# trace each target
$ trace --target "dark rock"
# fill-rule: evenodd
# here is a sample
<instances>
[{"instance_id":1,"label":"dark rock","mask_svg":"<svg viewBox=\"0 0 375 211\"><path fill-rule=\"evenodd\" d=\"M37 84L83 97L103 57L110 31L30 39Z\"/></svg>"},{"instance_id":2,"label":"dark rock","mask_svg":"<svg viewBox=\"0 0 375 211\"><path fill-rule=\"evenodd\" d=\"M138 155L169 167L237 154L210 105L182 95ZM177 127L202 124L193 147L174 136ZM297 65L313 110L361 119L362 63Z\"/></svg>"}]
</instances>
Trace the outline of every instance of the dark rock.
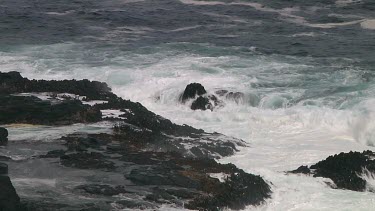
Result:
<instances>
[{"instance_id":1,"label":"dark rock","mask_svg":"<svg viewBox=\"0 0 375 211\"><path fill-rule=\"evenodd\" d=\"M0 113L2 114L0 117L0 124L21 123L53 125L63 125L75 123L88 122L95 122L101 120L101 112L87 105L83 105L80 101L72 100L64 101L58 104L51 104L51 102L41 100L35 97L13 96L7 95L9 96L0 95Z\"/></svg>"},{"instance_id":2,"label":"dark rock","mask_svg":"<svg viewBox=\"0 0 375 211\"><path fill-rule=\"evenodd\" d=\"M326 159L315 164L309 167L309 171L303 166L303 171L297 171L301 168L291 172L303 173L307 172L308 173L312 172L314 177L321 177L330 178L335 184L337 188L346 189L356 191L365 191L367 184L366 180L362 179L361 176L366 173L365 170L370 173L375 173L375 153L371 151L365 151L361 153L357 152L341 153L336 155L330 156Z\"/></svg>"},{"instance_id":3,"label":"dark rock","mask_svg":"<svg viewBox=\"0 0 375 211\"><path fill-rule=\"evenodd\" d=\"M218 96L223 97L224 97L228 100L231 100L237 103L238 104L244 101L245 96L244 93L240 92L233 92L226 90L219 90L215 92Z\"/></svg>"},{"instance_id":4,"label":"dark rock","mask_svg":"<svg viewBox=\"0 0 375 211\"><path fill-rule=\"evenodd\" d=\"M93 152L89 153L84 152L82 153L77 153L65 155L60 157L60 163L65 166L70 167L72 167L84 169L108 169L106 170L114 169L114 163L110 161L106 160L106 157L100 153Z\"/></svg>"},{"instance_id":5,"label":"dark rock","mask_svg":"<svg viewBox=\"0 0 375 211\"><path fill-rule=\"evenodd\" d=\"M28 80L27 78L23 78L18 72L0 73L0 93L11 94L16 93L39 92L48 92L67 93L74 94L82 96L86 96L87 100L105 100L116 97L111 91L111 90L106 83L99 82L95 81L83 80L67 80L59 81L51 80L53 81L37 80Z\"/></svg>"},{"instance_id":6,"label":"dark rock","mask_svg":"<svg viewBox=\"0 0 375 211\"><path fill-rule=\"evenodd\" d=\"M185 102L190 99L194 99L197 97L195 96L200 96L206 94L207 92L203 86L201 84L197 83L192 83L188 85L187 86L184 91L180 99L181 101L181 102L185 103Z\"/></svg>"},{"instance_id":7,"label":"dark rock","mask_svg":"<svg viewBox=\"0 0 375 211\"><path fill-rule=\"evenodd\" d=\"M186 206L190 209L205 210L218 210L218 208L228 208L237 210L242 209L249 205L258 205L264 202L264 199L270 197L270 189L267 183L259 176L252 175L246 173L241 170L237 170L239 171L233 173L227 178L225 182L215 186L209 186L209 192L211 195L204 197L198 197L193 201Z\"/></svg>"},{"instance_id":8,"label":"dark rock","mask_svg":"<svg viewBox=\"0 0 375 211\"><path fill-rule=\"evenodd\" d=\"M12 158L5 156L1 156L0 154L0 161L11 161L12 159Z\"/></svg>"},{"instance_id":9,"label":"dark rock","mask_svg":"<svg viewBox=\"0 0 375 211\"><path fill-rule=\"evenodd\" d=\"M21 207L20 200L20 199L16 192L16 191L11 182L9 177L7 176L0 175L0 210L3 211L18 211L25 210Z\"/></svg>"},{"instance_id":10,"label":"dark rock","mask_svg":"<svg viewBox=\"0 0 375 211\"><path fill-rule=\"evenodd\" d=\"M43 158L58 158L64 155L65 155L65 150L51 150L53 151L49 151L46 155L41 155L38 157Z\"/></svg>"},{"instance_id":11,"label":"dark rock","mask_svg":"<svg viewBox=\"0 0 375 211\"><path fill-rule=\"evenodd\" d=\"M226 90L219 90L215 92L218 96L224 96L230 91Z\"/></svg>"},{"instance_id":12,"label":"dark rock","mask_svg":"<svg viewBox=\"0 0 375 211\"><path fill-rule=\"evenodd\" d=\"M265 199L270 197L271 192L267 183L260 177L246 173L231 164L222 165L218 163L213 159L202 156L202 158L193 158L185 157L184 154L175 152L161 152L160 149L151 149L147 143L144 145L136 145L133 141L129 141L130 136L128 134L133 132L127 132L125 137L122 132L114 135L106 134L87 135L86 139L104 140L101 143L105 146L112 143L122 143L113 151L105 147L95 149L104 153L90 153L84 152L65 155L61 157L61 163L66 166L87 169L102 168L117 172L123 172L124 176L128 181L124 187L118 186L85 184L76 188L90 194L97 195L113 196L122 193L131 198L139 198L140 195L145 201L139 200L132 200L132 203L125 202L116 202L116 208L118 206L124 209L141 208L156 208L163 204L173 204L174 206L200 210L210 210L219 209L227 207L234 209L239 209L249 205L256 205L262 203ZM217 173L228 175L228 179L221 183L217 178L209 177L211 173ZM108 168L106 163L107 157L105 153L113 153L110 159L118 164L119 168L112 168L113 162ZM142 141L146 138L135 138L134 142ZM96 147L95 141L92 146ZM69 141L69 137L64 139Z\"/></svg>"},{"instance_id":13,"label":"dark rock","mask_svg":"<svg viewBox=\"0 0 375 211\"><path fill-rule=\"evenodd\" d=\"M82 185L75 188L81 190L82 190L90 194L103 195L110 196L117 195L123 193L127 193L127 192L123 186L113 186L101 184L93 184L91 185Z\"/></svg>"},{"instance_id":14,"label":"dark rock","mask_svg":"<svg viewBox=\"0 0 375 211\"><path fill-rule=\"evenodd\" d=\"M4 163L0 163L0 175L7 175L8 173L8 165Z\"/></svg>"},{"instance_id":15,"label":"dark rock","mask_svg":"<svg viewBox=\"0 0 375 211\"><path fill-rule=\"evenodd\" d=\"M310 174L311 172L309 168L307 167L309 166L302 166L304 165L300 166L298 169L291 171L287 172L289 173L293 173L296 174L300 173L305 174Z\"/></svg>"},{"instance_id":16,"label":"dark rock","mask_svg":"<svg viewBox=\"0 0 375 211\"><path fill-rule=\"evenodd\" d=\"M157 187L153 189L153 193L146 196L146 199L152 201L159 202L163 203L161 202L172 200L176 198L164 190Z\"/></svg>"},{"instance_id":17,"label":"dark rock","mask_svg":"<svg viewBox=\"0 0 375 211\"><path fill-rule=\"evenodd\" d=\"M245 95L243 93L239 92L229 92L226 96L226 98L232 100L238 104L244 101L244 99Z\"/></svg>"},{"instance_id":18,"label":"dark rock","mask_svg":"<svg viewBox=\"0 0 375 211\"><path fill-rule=\"evenodd\" d=\"M98 148L104 144L99 140L98 139L91 137L79 137L81 136L75 137L70 136L68 137L63 137L63 141L64 139L68 148L68 150L75 151L85 151L89 148L97 149Z\"/></svg>"},{"instance_id":19,"label":"dark rock","mask_svg":"<svg viewBox=\"0 0 375 211\"><path fill-rule=\"evenodd\" d=\"M199 97L192 103L191 108L193 110L205 110L209 109L212 110L213 108L212 104L211 104L209 99L207 97L203 97L201 96Z\"/></svg>"},{"instance_id":20,"label":"dark rock","mask_svg":"<svg viewBox=\"0 0 375 211\"><path fill-rule=\"evenodd\" d=\"M216 133L188 133L182 129L181 133L177 130L171 134L167 131L162 130L160 131L152 131L145 129L135 128L126 124L122 125L118 125L115 129L117 137L121 143L129 145L128 147L145 148L149 151L170 152L176 152L189 157L202 157L217 158L234 154L237 150L236 146L245 146L242 140L237 139L224 136L224 135ZM186 145L191 146L186 149ZM182 125L180 129L185 128Z\"/></svg>"},{"instance_id":21,"label":"dark rock","mask_svg":"<svg viewBox=\"0 0 375 211\"><path fill-rule=\"evenodd\" d=\"M0 127L0 142L5 142L9 139L7 139L8 135L8 130L6 128Z\"/></svg>"},{"instance_id":22,"label":"dark rock","mask_svg":"<svg viewBox=\"0 0 375 211\"><path fill-rule=\"evenodd\" d=\"M130 174L125 177L138 185L144 185L173 186L189 188L193 188L197 189L201 185L196 181L191 179L181 174L172 169L161 167L155 167L151 168L147 168L137 169L132 170Z\"/></svg>"},{"instance_id":23,"label":"dark rock","mask_svg":"<svg viewBox=\"0 0 375 211\"><path fill-rule=\"evenodd\" d=\"M154 209L158 208L157 206L151 203L147 202L140 201L134 200L120 200L122 201L118 201L115 203L121 206L121 209L135 209L139 210Z\"/></svg>"}]
</instances>

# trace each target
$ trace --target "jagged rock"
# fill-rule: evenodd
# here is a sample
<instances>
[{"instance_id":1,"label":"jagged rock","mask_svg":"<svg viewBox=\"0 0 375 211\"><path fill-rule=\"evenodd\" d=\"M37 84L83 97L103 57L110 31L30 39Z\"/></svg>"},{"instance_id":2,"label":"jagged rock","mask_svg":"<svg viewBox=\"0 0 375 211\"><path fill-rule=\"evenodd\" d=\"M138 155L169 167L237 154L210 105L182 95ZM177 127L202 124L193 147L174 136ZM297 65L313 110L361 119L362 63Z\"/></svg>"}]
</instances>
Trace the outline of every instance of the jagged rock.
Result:
<instances>
[{"instance_id":1,"label":"jagged rock","mask_svg":"<svg viewBox=\"0 0 375 211\"><path fill-rule=\"evenodd\" d=\"M92 137L79 137L67 136L69 137L64 137L62 138L66 141L66 145L68 148L68 150L75 151L85 151L89 148L94 148L96 149L103 145L102 141Z\"/></svg>"},{"instance_id":2,"label":"jagged rock","mask_svg":"<svg viewBox=\"0 0 375 211\"><path fill-rule=\"evenodd\" d=\"M116 204L120 205L121 209L129 209L146 210L151 210L159 208L157 206L153 204L148 202L144 202L133 200L120 200L122 201L117 201Z\"/></svg>"},{"instance_id":3,"label":"jagged rock","mask_svg":"<svg viewBox=\"0 0 375 211\"><path fill-rule=\"evenodd\" d=\"M15 188L13 186L9 177L8 176L0 175L0 210L5 211L20 211L25 210L21 207L20 200L20 199L16 192Z\"/></svg>"},{"instance_id":4,"label":"jagged rock","mask_svg":"<svg viewBox=\"0 0 375 211\"><path fill-rule=\"evenodd\" d=\"M51 150L53 151L49 151L46 155L41 155L38 157L43 158L58 158L64 155L65 155L65 150Z\"/></svg>"},{"instance_id":5,"label":"jagged rock","mask_svg":"<svg viewBox=\"0 0 375 211\"><path fill-rule=\"evenodd\" d=\"M342 153L331 156L326 159L315 164L309 167L309 172L304 166L304 171L302 172L297 169L297 173L308 173L312 172L314 177L321 177L330 178L335 184L337 188L353 190L354 191L366 191L367 181L360 177L368 172L375 173L375 153L371 151L357 152L352 152L352 151L348 153Z\"/></svg>"},{"instance_id":6,"label":"jagged rock","mask_svg":"<svg viewBox=\"0 0 375 211\"><path fill-rule=\"evenodd\" d=\"M0 154L0 161L11 161L12 159L12 158L5 156L1 156Z\"/></svg>"},{"instance_id":7,"label":"jagged rock","mask_svg":"<svg viewBox=\"0 0 375 211\"><path fill-rule=\"evenodd\" d=\"M87 100L104 100L116 97L111 91L107 84L101 82L85 80L65 80L59 81L51 80L53 81L39 80L31 80L24 78L18 72L0 73L0 93L11 94L15 93L40 92L48 92L67 93L85 96Z\"/></svg>"},{"instance_id":8,"label":"jagged rock","mask_svg":"<svg viewBox=\"0 0 375 211\"><path fill-rule=\"evenodd\" d=\"M201 96L199 97L192 103L191 108L193 110L205 110L209 109L212 110L213 108L212 104L211 104L209 99L207 97L203 97Z\"/></svg>"},{"instance_id":9,"label":"jagged rock","mask_svg":"<svg viewBox=\"0 0 375 211\"><path fill-rule=\"evenodd\" d=\"M114 195L125 192L129 197L139 196L143 196L145 201L138 201L134 204L124 203L120 206L126 208L137 207L156 207L166 203L181 207L185 204L185 208L200 210L210 210L219 209L227 207L234 209L241 209L248 205L257 205L263 202L266 198L270 197L271 192L268 184L260 177L246 173L231 164L219 164L214 159L210 159L204 156L200 158L189 158L184 156L184 154L175 152L161 152L160 149L151 150L147 144L143 145L136 145L133 141L129 141L129 137L118 134L109 135L109 134L87 135L87 138L91 138L103 140L103 146L107 144L111 145L111 142L120 143L113 151L105 147L97 148L97 144L91 141L92 147L88 144L86 149L89 151L94 149L103 152L92 156L87 153L75 153L67 156L72 156L69 160L76 164L68 166L76 168L87 168L95 163L100 163L106 160L107 157L120 166L125 167L123 173L125 178L133 183L120 189L116 186L100 185L83 185L78 188L85 191L87 193L99 195ZM211 174L220 174L227 175L227 179L222 181L209 175ZM144 138L135 138L135 142L140 141L144 141ZM112 167L111 171L122 171L121 168L116 169ZM66 159L62 156L61 161L63 166ZM69 140L65 136L63 140ZM146 139L152 142L153 139ZM102 155L106 153L110 155Z\"/></svg>"},{"instance_id":10,"label":"jagged rock","mask_svg":"<svg viewBox=\"0 0 375 211\"><path fill-rule=\"evenodd\" d=\"M311 172L308 166L303 166L303 165L301 166L295 170L287 172L289 173L293 173L296 174L300 173L305 174L310 174Z\"/></svg>"},{"instance_id":11,"label":"jagged rock","mask_svg":"<svg viewBox=\"0 0 375 211\"><path fill-rule=\"evenodd\" d=\"M8 165L4 163L0 163L0 175L7 175L8 173Z\"/></svg>"},{"instance_id":12,"label":"jagged rock","mask_svg":"<svg viewBox=\"0 0 375 211\"><path fill-rule=\"evenodd\" d=\"M190 99L194 99L197 97L195 96L200 96L206 94L207 92L203 86L201 84L197 83L192 83L188 85L187 86L184 91L181 97L180 98L181 102L185 103L185 102Z\"/></svg>"},{"instance_id":13,"label":"jagged rock","mask_svg":"<svg viewBox=\"0 0 375 211\"><path fill-rule=\"evenodd\" d=\"M70 167L72 167L84 169L108 169L106 170L114 169L114 163L106 159L104 155L100 153L94 152L88 153L84 152L82 153L76 153L72 154L64 155L60 157L60 163L65 166Z\"/></svg>"},{"instance_id":14,"label":"jagged rock","mask_svg":"<svg viewBox=\"0 0 375 211\"><path fill-rule=\"evenodd\" d=\"M0 116L0 124L21 123L53 125L63 125L82 122L95 122L101 120L101 114L100 110L94 109L87 105L83 105L80 101L74 100L70 100L64 101L58 104L53 104L47 101L43 101L38 98L30 96L9 96L0 95Z\"/></svg>"},{"instance_id":15,"label":"jagged rock","mask_svg":"<svg viewBox=\"0 0 375 211\"><path fill-rule=\"evenodd\" d=\"M227 90L219 90L215 92L218 96L223 97L224 97L229 100L231 100L237 103L238 104L244 101L245 96L244 93L240 92L231 92Z\"/></svg>"},{"instance_id":16,"label":"jagged rock","mask_svg":"<svg viewBox=\"0 0 375 211\"><path fill-rule=\"evenodd\" d=\"M75 194L82 194L105 195L106 202L95 204L88 203L85 207L78 207L60 201L56 202L47 200L40 202L27 201L27 208L42 210L109 210L109 202L121 209L131 209L136 208L155 209L166 203L173 204L177 207L204 210L214 210L227 208L240 209L248 205L258 205L271 196L270 186L260 177L246 173L231 164L219 164L213 159L234 154L237 146L246 146L242 140L228 137L218 133L207 133L201 130L185 125L177 125L166 119L153 113L140 104L121 99L112 93L106 84L97 82L68 80L60 81L29 80L23 77L18 73L0 73L0 114L0 123L25 123L53 125L58 124L70 124L78 122L94 122L102 120L100 110L113 109L119 109L123 114L110 120L120 121L110 134L76 134L63 137L66 149L52 151L33 159L48 158L60 158L60 164L67 167L85 169L101 169L100 175L115 174L117 179L118 175L123 175L124 187L118 186L85 184L73 190ZM92 106L84 105L78 100L63 100L59 102L45 101L38 98L12 95L21 92L45 92L68 93L84 96L91 100L104 100L109 102ZM201 84L192 84L187 90L185 97L206 97L214 107L218 105L218 99L213 95L207 95L206 91ZM138 200L120 200L112 195L122 194ZM221 181L210 174L224 174L227 179Z\"/></svg>"},{"instance_id":17,"label":"jagged rock","mask_svg":"<svg viewBox=\"0 0 375 211\"><path fill-rule=\"evenodd\" d=\"M91 184L89 185L81 185L77 187L76 188L76 189L85 191L86 193L99 195L103 195L110 196L117 195L123 193L127 193L127 192L124 186L113 186L101 184Z\"/></svg>"},{"instance_id":18,"label":"jagged rock","mask_svg":"<svg viewBox=\"0 0 375 211\"><path fill-rule=\"evenodd\" d=\"M140 169L136 169L132 170L130 174L125 177L138 185L147 185L168 186L173 186L198 189L200 186L199 182L196 181L177 172L179 170L184 170L179 168L173 169L162 166L159 166L151 168L148 167Z\"/></svg>"},{"instance_id":19,"label":"jagged rock","mask_svg":"<svg viewBox=\"0 0 375 211\"><path fill-rule=\"evenodd\" d=\"M5 142L9 139L7 139L8 135L8 130L6 128L0 127L0 142Z\"/></svg>"}]
</instances>

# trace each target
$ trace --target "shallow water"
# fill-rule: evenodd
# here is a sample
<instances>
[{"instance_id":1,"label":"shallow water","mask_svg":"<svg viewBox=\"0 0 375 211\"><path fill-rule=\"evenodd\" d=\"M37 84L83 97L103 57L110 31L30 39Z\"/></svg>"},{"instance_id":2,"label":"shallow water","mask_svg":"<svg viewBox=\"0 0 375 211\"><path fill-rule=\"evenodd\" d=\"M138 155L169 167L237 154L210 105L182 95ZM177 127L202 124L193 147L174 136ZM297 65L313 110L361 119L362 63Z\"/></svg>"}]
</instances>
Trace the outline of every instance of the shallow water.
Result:
<instances>
[{"instance_id":1,"label":"shallow water","mask_svg":"<svg viewBox=\"0 0 375 211\"><path fill-rule=\"evenodd\" d=\"M225 158L221 162L232 162L250 172L259 174L272 183L274 193L264 206L248 209L273 210L371 210L375 203L373 194L331 189L320 179L284 174L285 171L294 169L301 165L312 164L333 154L344 151L374 149L375 141L375 109L374 55L375 45L373 25L375 4L370 0L354 1L277 1L271 2L262 0L246 1L219 0L215 1L180 0L116 0L94 1L80 0L69 3L65 0L51 1L16 1L5 0L0 7L0 71L20 71L24 76L40 79L81 79L85 78L107 82L119 96L135 101L139 101L149 109L177 123L189 125L241 138L249 143L250 148L245 148L233 157ZM210 93L223 89L244 92L245 98L239 103L225 100L225 107L212 111L191 111L187 105L180 105L177 100L187 84L193 82L202 83ZM33 137L37 130L11 127L12 140ZM54 129L43 130L45 139L62 131ZM15 184L18 190L24 182L16 179ZM75 126L62 130L75 132Z\"/></svg>"}]
</instances>

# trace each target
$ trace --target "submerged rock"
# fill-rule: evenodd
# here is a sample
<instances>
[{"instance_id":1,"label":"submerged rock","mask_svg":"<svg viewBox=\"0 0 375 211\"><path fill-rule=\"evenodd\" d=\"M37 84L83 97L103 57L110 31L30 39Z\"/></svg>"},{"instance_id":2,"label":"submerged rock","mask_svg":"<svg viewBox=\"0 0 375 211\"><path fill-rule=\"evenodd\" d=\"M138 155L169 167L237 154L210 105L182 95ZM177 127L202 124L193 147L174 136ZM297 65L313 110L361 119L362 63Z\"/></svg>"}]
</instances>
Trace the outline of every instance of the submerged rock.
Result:
<instances>
[{"instance_id":1,"label":"submerged rock","mask_svg":"<svg viewBox=\"0 0 375 211\"><path fill-rule=\"evenodd\" d=\"M356 191L363 191L367 190L368 184L365 178L369 176L368 174L375 174L375 153L371 151L357 152L352 152L347 153L342 153L327 157L328 158L313 165L308 168L306 167L301 167L289 173L303 173L307 174L311 172L314 177L322 177L331 179L335 184L337 188L346 189Z\"/></svg>"},{"instance_id":2,"label":"submerged rock","mask_svg":"<svg viewBox=\"0 0 375 211\"><path fill-rule=\"evenodd\" d=\"M197 96L201 96L207 93L207 92L203 86L201 84L197 83L192 83L188 85L187 86L184 91L180 99L181 101L181 102L185 103L188 100L197 98L195 97Z\"/></svg>"},{"instance_id":3,"label":"submerged rock","mask_svg":"<svg viewBox=\"0 0 375 211\"><path fill-rule=\"evenodd\" d=\"M8 130L6 128L0 127L0 142L5 142L9 139L7 139L8 135Z\"/></svg>"},{"instance_id":4,"label":"submerged rock","mask_svg":"<svg viewBox=\"0 0 375 211\"><path fill-rule=\"evenodd\" d=\"M88 153L85 152L81 153L77 153L65 155L61 156L60 159L61 164L68 167L74 167L84 169L105 169L109 170L114 168L114 163L106 159L104 155L100 153L94 152Z\"/></svg>"},{"instance_id":5,"label":"submerged rock","mask_svg":"<svg viewBox=\"0 0 375 211\"><path fill-rule=\"evenodd\" d=\"M238 104L242 102L244 102L245 96L245 94L241 92L234 92L226 90L219 90L215 92L218 96L223 97L225 97L225 99L234 101L235 102Z\"/></svg>"},{"instance_id":6,"label":"submerged rock","mask_svg":"<svg viewBox=\"0 0 375 211\"><path fill-rule=\"evenodd\" d=\"M295 170L287 172L289 173L298 174L298 173L305 174L310 174L311 172L311 171L308 166L301 166Z\"/></svg>"},{"instance_id":7,"label":"submerged rock","mask_svg":"<svg viewBox=\"0 0 375 211\"><path fill-rule=\"evenodd\" d=\"M76 188L76 189L85 191L86 193L99 195L103 195L110 196L117 195L123 193L127 193L127 192L124 186L113 186L102 184L91 184L89 185L81 185L77 187Z\"/></svg>"},{"instance_id":8,"label":"submerged rock","mask_svg":"<svg viewBox=\"0 0 375 211\"><path fill-rule=\"evenodd\" d=\"M207 110L207 109L211 110L213 109L213 105L212 105L207 97L203 97L201 96L199 97L192 103L191 108L193 110Z\"/></svg>"}]
</instances>

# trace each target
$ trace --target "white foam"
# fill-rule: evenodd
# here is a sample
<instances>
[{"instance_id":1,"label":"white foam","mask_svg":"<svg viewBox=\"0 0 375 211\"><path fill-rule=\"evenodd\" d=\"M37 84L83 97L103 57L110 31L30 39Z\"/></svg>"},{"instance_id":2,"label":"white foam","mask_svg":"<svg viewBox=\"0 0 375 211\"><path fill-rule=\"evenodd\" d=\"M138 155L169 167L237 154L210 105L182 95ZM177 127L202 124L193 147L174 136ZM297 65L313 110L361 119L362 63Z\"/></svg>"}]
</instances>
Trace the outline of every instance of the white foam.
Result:
<instances>
[{"instance_id":1,"label":"white foam","mask_svg":"<svg viewBox=\"0 0 375 211\"><path fill-rule=\"evenodd\" d=\"M375 19L366 19L361 22L361 27L367 29L375 30Z\"/></svg>"},{"instance_id":2,"label":"white foam","mask_svg":"<svg viewBox=\"0 0 375 211\"><path fill-rule=\"evenodd\" d=\"M105 110L101 110L103 117L104 118L112 118L127 119L123 117L119 117L124 114L126 113L119 110L107 109Z\"/></svg>"},{"instance_id":3,"label":"white foam","mask_svg":"<svg viewBox=\"0 0 375 211\"><path fill-rule=\"evenodd\" d=\"M20 140L29 141L54 141L68 134L79 133L110 133L111 129L112 123L108 122L98 122L100 123L86 124L75 124L67 126L51 126L33 125L21 124L3 125L8 129L9 133L8 139L11 141L16 141Z\"/></svg>"}]
</instances>

